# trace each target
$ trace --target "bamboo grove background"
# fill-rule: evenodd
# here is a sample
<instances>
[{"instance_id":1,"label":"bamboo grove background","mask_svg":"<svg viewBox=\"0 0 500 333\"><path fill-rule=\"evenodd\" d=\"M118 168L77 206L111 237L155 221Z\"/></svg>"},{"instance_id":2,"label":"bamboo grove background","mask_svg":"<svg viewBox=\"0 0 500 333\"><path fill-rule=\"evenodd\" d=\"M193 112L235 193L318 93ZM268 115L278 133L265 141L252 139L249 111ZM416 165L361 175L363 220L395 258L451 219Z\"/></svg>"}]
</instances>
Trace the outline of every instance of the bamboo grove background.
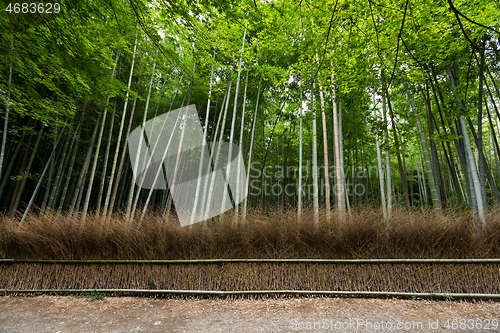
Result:
<instances>
[{"instance_id":1,"label":"bamboo grove background","mask_svg":"<svg viewBox=\"0 0 500 333\"><path fill-rule=\"evenodd\" d=\"M499 87L499 7L493 0L474 4L446 1L361 2L356 4L341 1L314 3L299 1L154 1L63 1L60 15L1 13L0 100L3 122L0 161L1 252L2 256L93 257L93 244L105 253L114 242L102 238L112 229L119 238L123 230L115 224L140 225L145 217L156 221L151 230L127 236L128 240L164 230L167 225L175 229L175 214L168 190L140 190L134 183L126 145L129 132L150 118L186 105L196 104L202 125L206 122L207 141L231 141L241 146L249 179L248 199L227 216L240 221L253 221L252 228L276 219L283 222L265 229L284 228L283 235L289 235L287 214L294 213L294 221L316 229L333 227L339 221L355 226L357 213L370 215L361 228L403 228L413 229L400 220L407 216L439 222L441 218L455 219L462 236L458 255L446 247L443 253L422 252L421 257L442 256L482 257L498 253L495 245L474 253L469 236L488 230L478 242L488 242L497 235L497 206L500 202L500 149L498 144L500 92ZM136 247L134 241L122 249L109 250L109 257L200 257L199 252L173 252ZM78 234L90 243L76 245L46 242L62 232L60 240L73 239L65 233L87 228L92 224L96 239ZM305 249L289 253L317 253L311 238L305 237ZM288 256L286 248L274 253L255 252L254 256ZM227 256L230 246L221 250L204 249L216 257ZM336 252L355 257L362 254L320 249L334 258ZM214 245L224 236L216 232ZM249 245L241 244L240 255L245 252ZM365 256L377 256L377 249ZM383 249L384 257L393 250ZM209 226L216 229L215 218ZM355 242L357 249L366 246Z\"/></svg>"}]
</instances>

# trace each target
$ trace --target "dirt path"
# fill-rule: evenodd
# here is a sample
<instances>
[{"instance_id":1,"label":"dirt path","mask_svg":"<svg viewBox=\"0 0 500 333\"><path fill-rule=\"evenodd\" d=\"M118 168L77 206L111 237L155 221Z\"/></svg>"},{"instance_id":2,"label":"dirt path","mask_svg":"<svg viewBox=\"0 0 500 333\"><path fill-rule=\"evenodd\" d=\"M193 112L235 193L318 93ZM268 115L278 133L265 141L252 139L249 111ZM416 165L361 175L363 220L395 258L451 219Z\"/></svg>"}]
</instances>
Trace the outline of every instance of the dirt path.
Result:
<instances>
[{"instance_id":1,"label":"dirt path","mask_svg":"<svg viewBox=\"0 0 500 333\"><path fill-rule=\"evenodd\" d=\"M0 301L0 332L129 332L133 331L152 332L351 332L491 332L500 331L498 323L500 319L500 302L476 302L376 299L330 298L304 298L249 300L179 300L133 297L109 297L99 300L92 300L82 297L43 296L31 297L1 296ZM456 322L457 329L451 329Z\"/></svg>"}]
</instances>

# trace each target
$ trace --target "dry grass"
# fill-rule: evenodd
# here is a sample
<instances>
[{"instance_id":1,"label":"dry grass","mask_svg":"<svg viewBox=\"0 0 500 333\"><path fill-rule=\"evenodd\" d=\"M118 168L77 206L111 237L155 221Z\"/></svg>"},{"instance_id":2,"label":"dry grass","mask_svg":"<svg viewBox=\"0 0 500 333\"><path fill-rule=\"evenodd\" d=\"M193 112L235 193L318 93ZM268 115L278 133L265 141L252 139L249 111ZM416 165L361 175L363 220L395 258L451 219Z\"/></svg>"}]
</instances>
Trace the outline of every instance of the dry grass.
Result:
<instances>
[{"instance_id":1,"label":"dry grass","mask_svg":"<svg viewBox=\"0 0 500 333\"><path fill-rule=\"evenodd\" d=\"M174 219L163 220L158 214L152 213L146 216L140 228L136 219L130 228L124 223L123 215L119 213L105 219L97 214L89 214L84 223L79 216L70 217L64 214L48 212L42 220L33 213L19 229L17 221L11 221L5 217L0 220L0 258L58 259L188 259L211 258L492 258L500 256L500 213L494 210L490 215L487 226L480 235L474 235L471 213L447 211L440 217L432 211L394 211L391 219L387 224L382 220L380 211L370 208L365 208L352 212L343 223L334 213L329 221L321 213L318 228L314 226L312 210L308 209L303 213L302 221L298 224L296 213L292 211L283 214L254 211L249 213L245 222L235 223L231 213L211 219L206 227L202 222L182 229Z\"/></svg>"},{"instance_id":2,"label":"dry grass","mask_svg":"<svg viewBox=\"0 0 500 333\"><path fill-rule=\"evenodd\" d=\"M79 217L69 217L63 214L49 213L41 220L33 215L20 227L6 218L1 220L0 235L0 258L56 259L188 259L211 258L494 258L500 255L500 219L497 210L490 215L487 228L479 235L473 234L471 214L447 211L441 218L431 211L395 211L389 223L382 222L380 211L366 208L351 213L345 223L333 217L328 222L322 214L317 229L314 224L312 210L306 210L299 225L295 212L273 213L251 212L245 222L236 224L231 214L215 218L205 227L203 223L182 229L173 219L165 221L151 212L138 229L138 220L128 229L121 214L106 219L94 214L87 217L85 224ZM385 264L337 265L302 263L240 263L181 265L105 264L34 264L13 263L0 265L0 289L102 288L232 290L267 290L272 289L319 290L353 290L419 292L500 293L500 264Z\"/></svg>"}]
</instances>

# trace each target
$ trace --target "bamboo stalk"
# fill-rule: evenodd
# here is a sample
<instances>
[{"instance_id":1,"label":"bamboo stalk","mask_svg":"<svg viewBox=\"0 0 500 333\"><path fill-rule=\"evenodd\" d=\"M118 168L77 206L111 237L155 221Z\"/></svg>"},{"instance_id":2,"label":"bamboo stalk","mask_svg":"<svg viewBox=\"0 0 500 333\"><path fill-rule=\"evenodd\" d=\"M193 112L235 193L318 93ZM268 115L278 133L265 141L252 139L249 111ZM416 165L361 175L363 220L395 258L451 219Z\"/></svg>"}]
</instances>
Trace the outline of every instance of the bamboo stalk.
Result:
<instances>
[{"instance_id":1,"label":"bamboo stalk","mask_svg":"<svg viewBox=\"0 0 500 333\"><path fill-rule=\"evenodd\" d=\"M379 183L381 196L381 202L384 221L387 222L387 207L385 198L384 179L384 173L382 161L381 156L381 151L380 149L378 133L376 131L375 136L377 159L377 167L379 179ZM375 88L374 90L373 97L373 102L374 116L378 118L378 113L376 109L375 94Z\"/></svg>"},{"instance_id":2,"label":"bamboo stalk","mask_svg":"<svg viewBox=\"0 0 500 333\"><path fill-rule=\"evenodd\" d=\"M315 88L315 84L313 81L313 89L311 92L312 98L311 96L312 122L312 173L313 195L313 201L314 223L315 229L318 230L319 226L319 213L318 182L317 145L317 136L316 115L314 94Z\"/></svg>"},{"instance_id":3,"label":"bamboo stalk","mask_svg":"<svg viewBox=\"0 0 500 333\"><path fill-rule=\"evenodd\" d=\"M45 166L34 191L28 204L22 217L18 226L19 229L25 220L32 206L37 193L41 185L43 179L50 163L51 163L53 157L55 153L56 148L59 142L59 139L57 139L54 145L54 147L48 160L46 166Z\"/></svg>"},{"instance_id":4,"label":"bamboo stalk","mask_svg":"<svg viewBox=\"0 0 500 333\"><path fill-rule=\"evenodd\" d=\"M200 160L197 179L196 192L194 200L193 209L191 216L190 227L195 223L195 218L198 211L198 205L199 197L201 186L201 181L203 169L204 158L204 154L207 147L206 141L209 121L210 109L212 91L214 67L212 63L211 69L210 82L207 104L205 119L205 124L203 134L202 144L201 151ZM202 208L200 213L204 216L203 208L203 202L200 208ZM213 61L215 61L215 49L213 55ZM247 76L248 79L248 73Z\"/></svg>"},{"instance_id":5,"label":"bamboo stalk","mask_svg":"<svg viewBox=\"0 0 500 333\"><path fill-rule=\"evenodd\" d=\"M240 133L238 144L240 147L240 153L243 145L243 139L244 125L246 105L249 70L247 70L245 84L243 101L242 106L241 120ZM246 191L244 194L240 194L240 187L241 167L242 159L238 158L237 170L236 183L236 188L235 195L237 202L235 202L235 212L238 213L239 211L239 204L241 203L240 196L244 196L246 199ZM239 214L234 214L236 222ZM245 184L242 186L246 186ZM244 166L244 160L243 163Z\"/></svg>"},{"instance_id":6,"label":"bamboo stalk","mask_svg":"<svg viewBox=\"0 0 500 333\"><path fill-rule=\"evenodd\" d=\"M10 103L5 103L5 108L4 125L2 133L2 142L0 150L0 178L2 175L3 168L3 164L5 153L7 138L9 114ZM7 83L7 99L9 99L11 94L11 87L13 72L13 56L11 55L9 63L9 71ZM13 48L14 37L13 28L12 24L10 30L11 34L10 49L12 52ZM8 177L8 174L5 175Z\"/></svg>"},{"instance_id":7,"label":"bamboo stalk","mask_svg":"<svg viewBox=\"0 0 500 333\"><path fill-rule=\"evenodd\" d=\"M231 172L231 162L233 158L232 155L232 147L234 140L235 124L237 116L237 105L239 89L241 73L242 61L245 43L246 34L246 30L245 28L243 39L239 62L237 80L235 90L235 94L233 110L233 115L231 123L231 127L229 143L228 152L228 160L227 158L228 163L226 169L226 180L230 178ZM222 208L221 215L224 211L224 207L226 206L226 202L228 194L227 190L223 190ZM239 199L233 194L234 203L237 205Z\"/></svg>"},{"instance_id":8,"label":"bamboo stalk","mask_svg":"<svg viewBox=\"0 0 500 333\"><path fill-rule=\"evenodd\" d=\"M500 298L500 294L461 293L434 292L430 293L393 292L369 291L340 291L296 290L232 290L228 291L208 290L172 290L150 289L35 289L31 290L27 289L0 289L0 292L7 293L88 293L94 292L99 293L114 293L118 292L129 293L168 294L214 295L233 295L278 294L313 295L366 296L377 296L422 297L469 298Z\"/></svg>"},{"instance_id":9,"label":"bamboo stalk","mask_svg":"<svg viewBox=\"0 0 500 333\"><path fill-rule=\"evenodd\" d=\"M477 264L500 263L500 258L472 259L306 259L271 259L266 258L262 259L192 259L170 260L58 260L36 259L0 259L0 264L11 263L30 263L53 264L199 264L222 263L314 263L337 264Z\"/></svg>"},{"instance_id":10,"label":"bamboo stalk","mask_svg":"<svg viewBox=\"0 0 500 333\"><path fill-rule=\"evenodd\" d=\"M252 131L251 129L250 147L248 157L248 162L247 167L245 187L244 194L245 197L243 205L242 216L243 221L245 221L247 213L247 209L248 199L249 194L248 190L250 179L250 172L254 141L255 129L256 121L262 84L262 75L259 81L259 86L258 90L255 110L253 118ZM299 179L301 174L300 167L299 169ZM300 207L298 212L300 216ZM244 158L247 156L245 152ZM300 206L300 200L299 202L299 208ZM301 160L301 157L298 158ZM300 189L300 182L299 187Z\"/></svg>"},{"instance_id":11,"label":"bamboo stalk","mask_svg":"<svg viewBox=\"0 0 500 333\"><path fill-rule=\"evenodd\" d=\"M120 150L120 146L123 128L126 116L129 96L132 79L133 71L135 62L137 45L138 37L138 33L136 32L133 51L132 58L131 67L127 87L124 106L120 126L116 147L113 160L107 192L105 201L103 209L103 216L106 216L108 213L108 207L111 214L112 212L112 207L109 209L110 201L114 202L114 198L111 198L111 193L113 188L113 184L118 156ZM110 205L113 206L113 204Z\"/></svg>"},{"instance_id":12,"label":"bamboo stalk","mask_svg":"<svg viewBox=\"0 0 500 333\"><path fill-rule=\"evenodd\" d=\"M325 204L326 216L329 221L331 214L330 203L330 189L329 174L328 151L328 143L326 123L325 104L323 90L323 88L321 84L318 85L320 86L319 93L320 91L321 109L322 120L323 140L324 167L325 195Z\"/></svg>"},{"instance_id":13,"label":"bamboo stalk","mask_svg":"<svg viewBox=\"0 0 500 333\"><path fill-rule=\"evenodd\" d=\"M385 75L383 71L381 73L382 99L382 112L384 124L386 124L384 131L384 136L383 140L385 145L386 169L386 190L387 200L386 202L387 206L386 210L388 219L390 219L392 212L392 172L390 164L389 147L388 134L388 130L389 124L387 120L386 101L386 94L383 92L386 91L385 80Z\"/></svg>"},{"instance_id":14,"label":"bamboo stalk","mask_svg":"<svg viewBox=\"0 0 500 333\"><path fill-rule=\"evenodd\" d=\"M299 164L298 177L297 208L297 213L298 221L300 224L302 213L302 194L303 196L302 187L302 167L303 145L303 127L302 129L303 122L303 118L302 95L302 89L300 92L300 101L299 114L300 112L299 121ZM246 210L246 203L245 208ZM248 176L249 178L249 173Z\"/></svg>"}]
</instances>

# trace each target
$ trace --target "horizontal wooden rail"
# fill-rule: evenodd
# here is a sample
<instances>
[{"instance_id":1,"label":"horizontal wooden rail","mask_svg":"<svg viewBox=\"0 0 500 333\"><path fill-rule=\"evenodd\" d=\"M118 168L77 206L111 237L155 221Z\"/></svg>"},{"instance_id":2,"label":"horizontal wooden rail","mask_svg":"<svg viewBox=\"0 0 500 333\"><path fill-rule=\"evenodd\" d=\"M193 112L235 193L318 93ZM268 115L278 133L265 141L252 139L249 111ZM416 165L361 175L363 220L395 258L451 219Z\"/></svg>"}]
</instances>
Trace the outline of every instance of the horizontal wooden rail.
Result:
<instances>
[{"instance_id":1,"label":"horizontal wooden rail","mask_svg":"<svg viewBox=\"0 0 500 333\"><path fill-rule=\"evenodd\" d=\"M172 290L130 289L34 289L32 290L0 289L0 293L41 293L45 294L50 293L133 293L156 294L171 294L194 295L237 295L282 294L309 295L325 295L348 296L381 296L404 297L415 297L430 298L434 297L455 298L479 298L496 299L500 298L500 294L454 293L439 292L425 293L397 292L365 291L321 291L299 290L233 290L227 291L205 290Z\"/></svg>"},{"instance_id":2,"label":"horizontal wooden rail","mask_svg":"<svg viewBox=\"0 0 500 333\"><path fill-rule=\"evenodd\" d=\"M500 263L500 259L204 259L182 260L55 260L33 259L0 259L0 264L17 263L63 264L208 264L231 263L311 263L342 264L435 264L483 264Z\"/></svg>"}]
</instances>

